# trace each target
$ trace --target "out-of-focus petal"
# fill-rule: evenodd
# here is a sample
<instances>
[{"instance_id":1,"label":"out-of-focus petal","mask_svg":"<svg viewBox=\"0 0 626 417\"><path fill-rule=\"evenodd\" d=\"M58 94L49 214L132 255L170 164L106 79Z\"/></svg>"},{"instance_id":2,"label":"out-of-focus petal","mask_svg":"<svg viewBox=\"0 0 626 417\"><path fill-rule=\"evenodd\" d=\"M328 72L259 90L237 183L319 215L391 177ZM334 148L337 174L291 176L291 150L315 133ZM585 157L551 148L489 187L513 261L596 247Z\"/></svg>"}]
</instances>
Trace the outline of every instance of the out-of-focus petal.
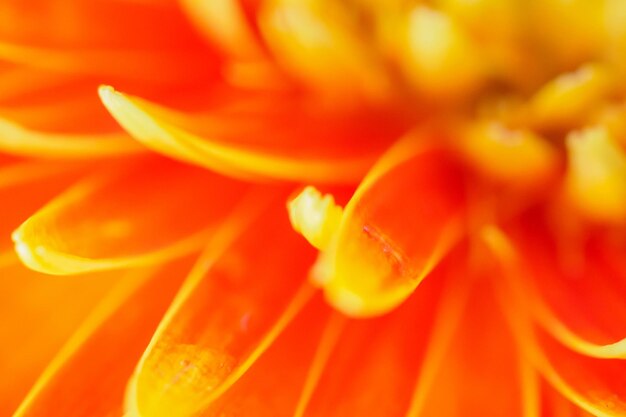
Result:
<instances>
[{"instance_id":1,"label":"out-of-focus petal","mask_svg":"<svg viewBox=\"0 0 626 417\"><path fill-rule=\"evenodd\" d=\"M142 149L136 145L128 135L124 133L84 134L75 134L51 133L31 130L5 119L0 119L0 151L21 156L32 156L46 158L56 158L89 159L142 153Z\"/></svg>"},{"instance_id":2,"label":"out-of-focus petal","mask_svg":"<svg viewBox=\"0 0 626 417\"><path fill-rule=\"evenodd\" d=\"M433 373L431 383L423 392L417 391L423 400L415 404L407 415L408 417L431 416L451 417L461 415L469 417L492 416L537 416L538 400L538 389L536 377L522 360L516 347L514 339L507 329L505 320L499 309L494 291L486 276L474 277L456 276L460 280L474 280L469 300L462 312L461 322L456 328L448 348L440 353L445 359Z\"/></svg>"},{"instance_id":3,"label":"out-of-focus petal","mask_svg":"<svg viewBox=\"0 0 626 417\"><path fill-rule=\"evenodd\" d=\"M218 251L209 252L210 258L201 259L186 281L156 333L139 365L129 388L128 411L144 417L164 416L181 417L196 415L239 380L268 348L310 298L313 290L305 284L308 270L313 261L314 252L291 231L281 203L263 214L234 241L216 241ZM309 332L298 328L297 333L311 344L316 338L309 339ZM258 381L257 388L266 389L265 384Z\"/></svg>"},{"instance_id":4,"label":"out-of-focus petal","mask_svg":"<svg viewBox=\"0 0 626 417\"><path fill-rule=\"evenodd\" d=\"M361 184L346 207L339 233L334 265L324 286L327 299L336 307L349 315L362 316L381 314L395 307L409 296L461 236L463 228L463 216L465 201L463 176L447 152L414 137L410 137L394 147L372 170Z\"/></svg>"},{"instance_id":5,"label":"out-of-focus petal","mask_svg":"<svg viewBox=\"0 0 626 417\"><path fill-rule=\"evenodd\" d=\"M16 160L0 165L0 200L2 204L2 213L0 221L0 254L8 252L14 253L10 237L12 231L16 228L33 213L76 181L78 176L82 175L84 171L84 166L63 162L42 162L22 161ZM12 259L18 259L14 255Z\"/></svg>"},{"instance_id":6,"label":"out-of-focus petal","mask_svg":"<svg viewBox=\"0 0 626 417\"><path fill-rule=\"evenodd\" d=\"M503 308L521 351L545 379L562 395L582 409L594 415L604 417L626 416L626 387L623 382L623 376L626 372L626 363L622 359L593 357L578 353L556 339L534 323L523 290L518 283L522 278L515 275L524 273L523 269L516 270L519 260L514 247L501 231L490 228L487 239L503 268L503 279L499 280Z\"/></svg>"},{"instance_id":7,"label":"out-of-focus petal","mask_svg":"<svg viewBox=\"0 0 626 417\"><path fill-rule=\"evenodd\" d=\"M106 417L115 413L122 415L125 385L162 316L187 272L190 261L186 260L160 269L127 271L120 274L119 283L95 305L93 309L56 357L52 360L24 400L16 413L15 417L42 416Z\"/></svg>"},{"instance_id":8,"label":"out-of-focus petal","mask_svg":"<svg viewBox=\"0 0 626 417\"><path fill-rule=\"evenodd\" d=\"M9 416L17 407L39 375L84 318L117 281L115 274L102 274L79 277L48 277L27 269L14 259L9 265L0 266L0 355L0 373L5 376L0 379L0 415Z\"/></svg>"},{"instance_id":9,"label":"out-of-focus petal","mask_svg":"<svg viewBox=\"0 0 626 417\"><path fill-rule=\"evenodd\" d=\"M424 400L432 382L432 372L441 366L464 307L468 285L455 287L456 275L466 264L460 260L434 272L435 277L424 282L410 300L388 315L381 318L349 321L326 362L322 364L312 364L307 377L307 384L301 395L294 415L327 417L368 415L405 417L412 403Z\"/></svg>"},{"instance_id":10,"label":"out-of-focus petal","mask_svg":"<svg viewBox=\"0 0 626 417\"><path fill-rule=\"evenodd\" d=\"M175 82L193 80L203 80L217 73L215 64L210 57L204 57L183 51L146 51L94 49L76 50L57 50L0 42L0 60L33 68L75 75L89 75L101 78L112 78L148 82L170 83Z\"/></svg>"},{"instance_id":11,"label":"out-of-focus petal","mask_svg":"<svg viewBox=\"0 0 626 417\"><path fill-rule=\"evenodd\" d=\"M198 415L205 417L220 417L226 415L252 415L260 417L289 416L293 415L300 394L305 387L307 374L311 365L319 355L333 346L345 323L345 318L334 312L324 303L321 297L315 297L289 325L280 336L240 379L210 405L207 410ZM173 414L156 414L160 417L168 416Z\"/></svg>"},{"instance_id":12,"label":"out-of-focus petal","mask_svg":"<svg viewBox=\"0 0 626 417\"><path fill-rule=\"evenodd\" d=\"M626 371L626 363L620 359L600 359L578 354L537 328L535 333L522 316L518 314L516 325L519 337L518 341L541 374L566 398L591 414L604 417L622 416L626 415L626 393L623 382L623 376Z\"/></svg>"},{"instance_id":13,"label":"out-of-focus petal","mask_svg":"<svg viewBox=\"0 0 626 417\"><path fill-rule=\"evenodd\" d=\"M255 29L251 25L245 4L249 2L238 0L208 1L196 0L182 0L182 4L186 9L190 17L196 24L200 30L235 58L246 59L256 59L262 56L263 47L260 43Z\"/></svg>"},{"instance_id":14,"label":"out-of-focus petal","mask_svg":"<svg viewBox=\"0 0 626 417\"><path fill-rule=\"evenodd\" d=\"M590 356L610 358L626 358L626 331L623 324L626 319L626 308L623 301L626 296L626 269L612 268L607 258L610 242L597 236L584 242L581 237L551 232L537 215L528 215L516 222L510 236L516 245L517 255L522 264L511 264L505 267L518 270L507 272L525 294L525 304L539 324L554 337L571 349Z\"/></svg>"},{"instance_id":15,"label":"out-of-focus petal","mask_svg":"<svg viewBox=\"0 0 626 417\"><path fill-rule=\"evenodd\" d=\"M107 172L84 180L55 199L24 222L14 233L13 237L19 257L30 268L50 274L66 274L160 263L199 249L208 235L241 200L248 187L196 168L180 165L159 158L128 166L107 167Z\"/></svg>"},{"instance_id":16,"label":"out-of-focus petal","mask_svg":"<svg viewBox=\"0 0 626 417\"><path fill-rule=\"evenodd\" d=\"M278 179L298 181L341 183L358 181L372 164L380 153L401 130L396 121L374 113L350 114L332 118L324 117L317 112L309 110L292 100L268 102L260 106L232 113L215 111L215 114L196 118L177 113L136 97L117 92L110 87L101 87L100 95L106 107L124 128L135 138L160 153L230 175L251 179ZM357 143L360 150L358 154L353 153Z\"/></svg>"},{"instance_id":17,"label":"out-of-focus petal","mask_svg":"<svg viewBox=\"0 0 626 417\"><path fill-rule=\"evenodd\" d=\"M313 89L337 100L351 101L357 98L383 102L393 95L393 86L381 55L368 43L364 27L350 7L357 9L355 5L346 6L343 2L300 0L273 0L264 2L259 15L259 23L261 31L277 61L286 69Z\"/></svg>"},{"instance_id":18,"label":"out-of-focus petal","mask_svg":"<svg viewBox=\"0 0 626 417\"><path fill-rule=\"evenodd\" d=\"M81 0L33 0L26 2L19 0L4 0L0 6L0 38L24 44L55 47L70 46L82 46L115 48L154 49L158 48L171 49L178 47L187 48L197 48L203 45L202 40L189 25L188 20L175 0L157 1L92 0L88 2Z\"/></svg>"}]
</instances>

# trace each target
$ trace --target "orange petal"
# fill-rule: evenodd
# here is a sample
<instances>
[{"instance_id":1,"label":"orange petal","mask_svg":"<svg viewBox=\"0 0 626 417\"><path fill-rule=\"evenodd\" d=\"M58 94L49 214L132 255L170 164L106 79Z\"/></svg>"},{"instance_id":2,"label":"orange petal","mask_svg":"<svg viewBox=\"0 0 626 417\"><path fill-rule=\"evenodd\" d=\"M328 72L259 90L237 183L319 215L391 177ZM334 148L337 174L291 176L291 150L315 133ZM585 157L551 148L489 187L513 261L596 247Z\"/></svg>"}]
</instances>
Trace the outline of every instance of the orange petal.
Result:
<instances>
[{"instance_id":1,"label":"orange petal","mask_svg":"<svg viewBox=\"0 0 626 417\"><path fill-rule=\"evenodd\" d=\"M159 263L198 250L211 232L241 199L248 187L198 169L171 163L165 160L155 159L124 167L107 167L107 173L84 180L34 214L16 230L13 236L19 256L30 268L50 274L67 274Z\"/></svg>"},{"instance_id":2,"label":"orange petal","mask_svg":"<svg viewBox=\"0 0 626 417\"><path fill-rule=\"evenodd\" d=\"M85 169L79 165L74 165L67 162L62 163L42 162L19 162L13 161L0 166L0 201L2 201L2 217L0 221L0 254L7 252L13 252L10 236L11 232L34 212L54 197L60 193L84 174Z\"/></svg>"},{"instance_id":3,"label":"orange petal","mask_svg":"<svg viewBox=\"0 0 626 417\"><path fill-rule=\"evenodd\" d=\"M190 262L186 260L159 270L137 270L124 273L119 283L98 303L55 358L50 363L21 405L15 417L37 416L50 416L103 417L122 413L125 385L159 321L184 277Z\"/></svg>"},{"instance_id":4,"label":"orange petal","mask_svg":"<svg viewBox=\"0 0 626 417\"><path fill-rule=\"evenodd\" d=\"M196 415L238 380L273 342L311 296L312 289L305 285L307 271L313 260L313 251L291 231L281 206L275 206L259 218L231 245L232 236L226 241L216 241L218 251L209 252L210 257L200 261L191 273L155 335L138 368L129 388L128 411L144 417L161 416L171 417Z\"/></svg>"},{"instance_id":5,"label":"orange petal","mask_svg":"<svg viewBox=\"0 0 626 417\"><path fill-rule=\"evenodd\" d=\"M295 416L349 416L370 415L392 417L406 416L411 405L424 399L423 395L430 387L430 373L439 366L444 359L443 353L451 341L451 336L459 322L463 306L466 287L453 289L449 280L464 262L458 262L436 273L437 277L424 283L409 301L390 314L381 318L350 321L336 343L336 347L323 366L312 364L307 381L312 388L308 391L303 389ZM322 375L313 380L316 371Z\"/></svg>"},{"instance_id":6,"label":"orange petal","mask_svg":"<svg viewBox=\"0 0 626 417\"><path fill-rule=\"evenodd\" d=\"M559 393L584 410L596 416L607 417L626 416L626 390L623 383L623 376L626 371L626 363L620 359L600 359L582 355L571 350L540 330L534 332L529 322L524 322L525 318L518 314L517 318L512 319L518 333L519 341L528 356L542 375L552 384Z\"/></svg>"},{"instance_id":7,"label":"orange petal","mask_svg":"<svg viewBox=\"0 0 626 417\"><path fill-rule=\"evenodd\" d=\"M519 220L510 234L518 252L516 256L522 263L512 263L505 268L517 270L507 272L526 296L525 308L529 309L536 321L549 333L568 347L585 355L608 358L626 358L626 332L623 325L626 320L626 308L623 301L626 296L626 270L613 268L607 260L608 241L595 237L585 242L579 237L569 236L558 238L559 234L551 233L536 212Z\"/></svg>"},{"instance_id":8,"label":"orange petal","mask_svg":"<svg viewBox=\"0 0 626 417\"><path fill-rule=\"evenodd\" d=\"M225 392L200 415L204 417L220 417L226 415L234 415L268 417L293 415L300 394L305 388L307 373L319 354L332 346L342 329L345 319L337 313L333 313L320 297L315 297L290 324L276 341L229 390ZM164 417L171 414L157 414Z\"/></svg>"},{"instance_id":9,"label":"orange petal","mask_svg":"<svg viewBox=\"0 0 626 417\"><path fill-rule=\"evenodd\" d=\"M86 75L109 78L113 77L119 79L157 83L173 83L192 80L199 81L215 77L217 73L215 64L211 60L196 53L189 53L184 50L176 51L113 50L105 49L61 50L27 46L5 42L0 42L0 59L14 64L23 65L27 67L75 75Z\"/></svg>"},{"instance_id":10,"label":"orange petal","mask_svg":"<svg viewBox=\"0 0 626 417\"><path fill-rule=\"evenodd\" d=\"M182 3L191 18L202 32L236 58L253 59L261 57L263 48L260 44L253 27L252 29L242 0L228 0L216 2L207 2L200 0L183 0Z\"/></svg>"},{"instance_id":11,"label":"orange petal","mask_svg":"<svg viewBox=\"0 0 626 417\"><path fill-rule=\"evenodd\" d=\"M59 49L94 48L142 50L207 50L206 45L192 28L177 2L168 0L162 1L121 1L93 0L88 3L78 0L33 0L26 3L19 0L5 0L0 6L0 38L13 43Z\"/></svg>"},{"instance_id":12,"label":"orange petal","mask_svg":"<svg viewBox=\"0 0 626 417\"><path fill-rule=\"evenodd\" d=\"M27 269L14 260L10 265L0 266L0 346L0 373L6 377L0 379L0 415L8 416L15 410L38 376L86 316L117 280L113 274L104 274L76 277L47 277Z\"/></svg>"},{"instance_id":13,"label":"orange petal","mask_svg":"<svg viewBox=\"0 0 626 417\"><path fill-rule=\"evenodd\" d=\"M69 158L76 159L87 158L91 159L135 154L143 152L125 133L85 134L74 134L52 133L32 130L5 119L0 119L0 151L14 155L50 158Z\"/></svg>"},{"instance_id":14,"label":"orange petal","mask_svg":"<svg viewBox=\"0 0 626 417\"><path fill-rule=\"evenodd\" d=\"M578 353L551 336L533 323L531 313L518 278L513 274L518 273L523 274L524 269L514 270L511 266L519 265L515 249L501 232L491 233L491 243L502 264L504 275L507 279L499 281L503 301L502 304L508 320L514 332L518 345L526 357L546 380L562 395L582 409L596 416L605 417L626 416L626 388L623 383L623 376L626 371L626 363L621 359L592 357Z\"/></svg>"},{"instance_id":15,"label":"orange petal","mask_svg":"<svg viewBox=\"0 0 626 417\"><path fill-rule=\"evenodd\" d=\"M135 138L160 153L230 175L250 179L281 179L299 181L341 183L358 181L382 150L401 129L399 122L380 114L369 112L362 114L342 114L338 117L325 116L320 109L307 109L303 103L294 99L267 100L261 104L239 109L214 109L209 115L194 117L177 113L136 97L117 92L110 87L101 87L100 95L106 107L124 128Z\"/></svg>"},{"instance_id":16,"label":"orange petal","mask_svg":"<svg viewBox=\"0 0 626 417\"><path fill-rule=\"evenodd\" d=\"M418 392L424 398L421 406L413 408L407 417L436 415L443 417L463 415L468 417L489 416L538 416L538 385L535 375L523 362L516 349L515 341L509 332L489 280L484 276L477 276L474 281L469 301L462 311L462 317L448 349L440 353L445 359L434 373L430 388L425 392ZM471 276L464 275L455 277L460 280L472 280Z\"/></svg>"},{"instance_id":17,"label":"orange petal","mask_svg":"<svg viewBox=\"0 0 626 417\"><path fill-rule=\"evenodd\" d=\"M464 204L464 181L462 175L446 152L421 142L413 136L399 144L386 155L361 184L346 207L339 232L335 264L324 287L327 298L335 307L350 315L365 316L383 313L395 307L408 297L437 264L461 235L461 220Z\"/></svg>"}]
</instances>

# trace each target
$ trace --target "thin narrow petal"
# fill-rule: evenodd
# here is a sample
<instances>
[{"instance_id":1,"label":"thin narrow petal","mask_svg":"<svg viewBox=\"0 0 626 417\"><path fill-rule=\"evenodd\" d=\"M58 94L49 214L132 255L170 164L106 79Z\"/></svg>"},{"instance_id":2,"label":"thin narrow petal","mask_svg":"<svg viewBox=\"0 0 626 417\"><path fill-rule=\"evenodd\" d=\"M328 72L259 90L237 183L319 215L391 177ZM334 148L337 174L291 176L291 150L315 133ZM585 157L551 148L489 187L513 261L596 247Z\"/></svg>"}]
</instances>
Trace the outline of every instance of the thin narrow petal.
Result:
<instances>
[{"instance_id":1,"label":"thin narrow petal","mask_svg":"<svg viewBox=\"0 0 626 417\"><path fill-rule=\"evenodd\" d=\"M154 337L143 358L129 387L128 410L144 417L162 416L175 417L190 416L202 411L240 379L276 338L310 298L313 290L305 285L307 272L313 261L314 252L291 231L282 205L273 207L259 218L232 243L233 237L228 241L218 241L219 252L210 252L211 257L200 260L188 278Z\"/></svg>"},{"instance_id":2,"label":"thin narrow petal","mask_svg":"<svg viewBox=\"0 0 626 417\"><path fill-rule=\"evenodd\" d=\"M0 356L0 373L5 376L0 379L0 415L8 416L14 411L42 371L89 312L117 281L117 277L112 274L102 274L79 277L48 277L27 269L14 259L0 268Z\"/></svg>"},{"instance_id":3,"label":"thin narrow petal","mask_svg":"<svg viewBox=\"0 0 626 417\"><path fill-rule=\"evenodd\" d=\"M523 269L517 270L506 267L519 265L515 248L501 231L492 230L486 235L491 247L503 267L504 280L498 281L502 299L502 305L521 351L539 372L559 393L582 409L596 416L603 417L626 416L626 387L623 382L623 376L626 372L626 363L621 359L609 358L598 358L580 354L566 346L536 325L533 321L531 313L526 305L523 289L519 285L519 279L512 274L522 273Z\"/></svg>"},{"instance_id":4,"label":"thin narrow petal","mask_svg":"<svg viewBox=\"0 0 626 417\"><path fill-rule=\"evenodd\" d=\"M2 204L2 215L0 221L0 253L13 252L12 243L10 237L11 232L33 213L76 181L84 172L84 166L68 163L52 162L12 161L0 166L0 200Z\"/></svg>"},{"instance_id":5,"label":"thin narrow petal","mask_svg":"<svg viewBox=\"0 0 626 417\"><path fill-rule=\"evenodd\" d=\"M299 416L314 417L329 417L371 415L390 417L404 417L413 403L421 401L431 384L429 373L440 366L463 310L467 287L453 288L451 282L465 263L461 261L433 273L438 276L423 283L410 300L388 315L381 318L349 321L327 361L311 395L300 399Z\"/></svg>"},{"instance_id":6,"label":"thin narrow petal","mask_svg":"<svg viewBox=\"0 0 626 417\"><path fill-rule=\"evenodd\" d=\"M522 359L518 354L514 339L508 331L505 320L499 309L493 289L487 277L481 276L474 283L470 299L462 314L461 322L453 336L449 349L442 353L445 357L426 392L417 392L424 397L421 407L413 408L407 417L430 416L452 417L461 415L469 417L500 416L536 416L538 411L538 387L529 369L524 370ZM469 279L466 275L458 279Z\"/></svg>"},{"instance_id":7,"label":"thin narrow petal","mask_svg":"<svg viewBox=\"0 0 626 417\"><path fill-rule=\"evenodd\" d=\"M24 263L33 269L52 274L69 274L158 263L198 250L211 232L243 197L247 187L201 170L155 159L133 166L109 167L107 175L100 175L86 179L55 199L24 222L13 234L17 252Z\"/></svg>"},{"instance_id":8,"label":"thin narrow petal","mask_svg":"<svg viewBox=\"0 0 626 417\"><path fill-rule=\"evenodd\" d=\"M216 42L226 51L236 58L249 59L261 58L263 50L253 28L252 29L242 0L231 0L206 2L201 0L183 0L182 2L191 18L202 32L206 34L212 41Z\"/></svg>"},{"instance_id":9,"label":"thin narrow petal","mask_svg":"<svg viewBox=\"0 0 626 417\"><path fill-rule=\"evenodd\" d=\"M322 297L315 297L290 324L275 342L251 367L242 377L209 406L200 416L205 417L220 417L226 415L256 416L260 417L293 416L296 411L300 395L306 388L306 383L311 367L325 350L332 346L337 335L341 333L342 323L345 318L334 312L323 302Z\"/></svg>"},{"instance_id":10,"label":"thin narrow petal","mask_svg":"<svg viewBox=\"0 0 626 417\"><path fill-rule=\"evenodd\" d=\"M363 316L381 314L395 307L409 296L446 254L462 233L462 216L464 209L464 187L462 175L446 152L411 137L398 145L388 153L361 184L346 207L339 232L335 264L324 287L327 298L335 307L350 315Z\"/></svg>"},{"instance_id":11,"label":"thin narrow petal","mask_svg":"<svg viewBox=\"0 0 626 417\"><path fill-rule=\"evenodd\" d=\"M14 155L49 158L57 158L90 159L142 153L142 149L136 145L128 135L123 133L87 134L68 134L44 132L31 130L5 119L0 118L0 151Z\"/></svg>"},{"instance_id":12,"label":"thin narrow petal","mask_svg":"<svg viewBox=\"0 0 626 417\"><path fill-rule=\"evenodd\" d=\"M157 270L138 270L122 273L119 282L100 302L95 304L94 309L47 367L16 412L15 417L32 417L44 415L51 417L62 417L70 415L76 417L106 417L115 413L122 415L125 385L153 332L183 279L190 264L189 259Z\"/></svg>"},{"instance_id":13,"label":"thin narrow petal","mask_svg":"<svg viewBox=\"0 0 626 417\"><path fill-rule=\"evenodd\" d=\"M585 355L608 358L626 358L626 332L622 324L626 318L626 309L623 301L626 296L626 270L612 267L607 258L611 246L610 241L599 236L583 240L574 236L559 238L560 234L550 232L539 217L532 214L521 219L510 232L511 238L516 245L518 259L523 259L523 265L511 264L508 268L516 268L518 272L507 272L526 296L525 305L539 325L566 346Z\"/></svg>"},{"instance_id":14,"label":"thin narrow petal","mask_svg":"<svg viewBox=\"0 0 626 417\"><path fill-rule=\"evenodd\" d=\"M166 155L230 175L247 179L279 179L297 181L341 183L357 181L361 178L380 152L400 128L396 122L385 122L374 114L366 115L346 115L346 120L327 119L318 115L297 112L291 100L291 110L286 106L286 102L267 103L265 107L257 108L252 114L232 115L217 112L213 115L195 118L176 113L139 98L117 92L110 87L101 87L100 96L107 108L123 127L135 138L149 147ZM352 144L359 142L361 151L358 155L354 155Z\"/></svg>"}]
</instances>

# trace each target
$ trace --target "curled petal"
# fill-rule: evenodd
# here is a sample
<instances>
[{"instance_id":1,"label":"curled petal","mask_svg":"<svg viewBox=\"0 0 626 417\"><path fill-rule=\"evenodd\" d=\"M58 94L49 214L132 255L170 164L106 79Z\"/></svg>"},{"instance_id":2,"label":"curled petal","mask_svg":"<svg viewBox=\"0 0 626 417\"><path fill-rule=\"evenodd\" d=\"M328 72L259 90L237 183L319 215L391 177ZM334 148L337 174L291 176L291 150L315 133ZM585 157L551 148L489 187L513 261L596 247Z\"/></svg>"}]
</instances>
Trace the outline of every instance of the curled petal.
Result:
<instances>
[{"instance_id":1,"label":"curled petal","mask_svg":"<svg viewBox=\"0 0 626 417\"><path fill-rule=\"evenodd\" d=\"M455 330L460 321L466 295L467 285L456 289L450 284L463 262L448 264L449 268L439 269L436 278L423 283L410 300L388 315L379 318L362 320L351 320L345 325L325 363L312 363L294 415L307 417L318 416L378 415L392 417L405 417L413 403L415 409L428 395L428 390L433 387L430 374L441 366Z\"/></svg>"},{"instance_id":2,"label":"curled petal","mask_svg":"<svg viewBox=\"0 0 626 417\"><path fill-rule=\"evenodd\" d=\"M34 131L7 120L0 119L0 151L19 156L33 156L47 158L69 158L78 159L108 157L142 153L142 149L137 146L125 133L91 134L68 134Z\"/></svg>"},{"instance_id":3,"label":"curled petal","mask_svg":"<svg viewBox=\"0 0 626 417\"><path fill-rule=\"evenodd\" d=\"M532 311L529 311L523 290L514 274L523 273L523 269L512 269L506 267L517 263L517 255L509 240L499 230L492 230L486 235L487 240L500 262L506 279L498 281L504 311L521 351L545 379L562 395L590 414L603 417L626 416L626 391L623 381L623 376L626 371L626 363L621 359L592 357L575 351L546 332L533 321Z\"/></svg>"},{"instance_id":4,"label":"curled petal","mask_svg":"<svg viewBox=\"0 0 626 417\"><path fill-rule=\"evenodd\" d=\"M506 266L507 274L525 296L525 306L543 329L569 348L584 355L602 358L626 358L626 333L622 324L626 318L626 311L623 300L626 295L626 270L612 266L609 259L611 248L618 249L616 245L598 236L585 242L573 236L559 239L557 234L550 232L542 221L535 216L529 215L519 220L510 230L511 240L515 242L516 258L524 261L522 265L516 261Z\"/></svg>"},{"instance_id":5,"label":"curled petal","mask_svg":"<svg viewBox=\"0 0 626 417\"><path fill-rule=\"evenodd\" d=\"M17 259L14 255L10 235L12 231L34 212L68 187L84 172L84 166L67 162L50 162L36 161L21 162L12 161L2 165L0 161L0 201L2 201L2 216L0 223L0 258L6 260Z\"/></svg>"},{"instance_id":6,"label":"curled petal","mask_svg":"<svg viewBox=\"0 0 626 417\"><path fill-rule=\"evenodd\" d=\"M363 181L346 207L339 232L335 261L324 287L327 299L336 307L349 315L364 316L380 314L390 310L407 298L440 261L462 234L462 219L465 202L463 177L448 153L411 137L399 144L387 154Z\"/></svg>"},{"instance_id":7,"label":"curled petal","mask_svg":"<svg viewBox=\"0 0 626 417\"><path fill-rule=\"evenodd\" d=\"M100 95L106 107L124 128L136 139L160 153L232 176L258 180L277 179L297 181L341 183L358 181L371 165L389 137L398 128L392 124L387 132L375 127L376 122L358 119L348 123L344 121L307 118L297 114L279 113L279 118L269 102L267 107L258 109L254 115L233 116L216 114L212 116L195 118L179 114L138 98L117 92L110 87L101 87ZM354 141L362 141L364 151L358 155L349 151ZM280 108L279 112L285 111L285 103L277 103ZM367 132L363 130L371 127L373 131ZM365 124L354 125L360 121Z\"/></svg>"},{"instance_id":8,"label":"curled petal","mask_svg":"<svg viewBox=\"0 0 626 417\"><path fill-rule=\"evenodd\" d=\"M134 167L109 167L107 175L98 175L84 180L51 202L24 222L13 234L17 252L24 263L32 269L51 274L70 274L88 271L122 268L163 262L199 249L208 235L239 202L248 187L197 169L159 160L146 160Z\"/></svg>"}]
</instances>

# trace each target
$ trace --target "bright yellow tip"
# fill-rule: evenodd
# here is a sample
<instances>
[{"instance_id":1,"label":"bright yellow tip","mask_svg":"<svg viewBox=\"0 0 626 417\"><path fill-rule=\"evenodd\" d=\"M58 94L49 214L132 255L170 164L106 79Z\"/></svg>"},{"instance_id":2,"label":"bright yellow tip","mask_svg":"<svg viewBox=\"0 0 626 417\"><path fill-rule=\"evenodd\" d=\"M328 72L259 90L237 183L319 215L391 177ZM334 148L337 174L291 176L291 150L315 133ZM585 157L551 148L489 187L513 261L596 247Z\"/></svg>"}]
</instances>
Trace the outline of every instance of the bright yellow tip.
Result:
<instances>
[{"instance_id":1,"label":"bright yellow tip","mask_svg":"<svg viewBox=\"0 0 626 417\"><path fill-rule=\"evenodd\" d=\"M613 140L606 129L597 127L574 133L567 138L567 144L569 167L566 179L566 186L568 194L575 205L590 218L600 221L617 222L626 220L626 156Z\"/></svg>"},{"instance_id":2,"label":"bright yellow tip","mask_svg":"<svg viewBox=\"0 0 626 417\"><path fill-rule=\"evenodd\" d=\"M307 186L301 193L288 203L288 211L291 224L294 229L304 237L313 246L322 251L328 250L332 243L335 239L343 216L343 210L341 206L335 204L333 196L329 194L323 195L316 189L311 186Z\"/></svg>"}]
</instances>

